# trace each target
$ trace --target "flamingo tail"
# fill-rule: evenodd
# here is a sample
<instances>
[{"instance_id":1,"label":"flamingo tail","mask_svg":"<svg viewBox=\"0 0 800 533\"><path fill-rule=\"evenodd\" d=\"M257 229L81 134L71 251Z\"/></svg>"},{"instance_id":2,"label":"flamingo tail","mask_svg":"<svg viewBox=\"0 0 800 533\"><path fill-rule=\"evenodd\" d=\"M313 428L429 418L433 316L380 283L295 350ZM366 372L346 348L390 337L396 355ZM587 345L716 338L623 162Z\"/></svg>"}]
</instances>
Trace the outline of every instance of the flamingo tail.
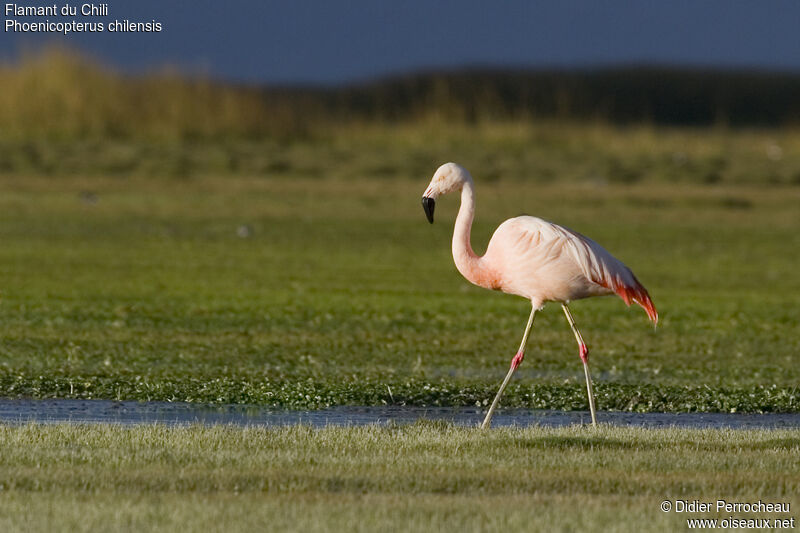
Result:
<instances>
[{"instance_id":1,"label":"flamingo tail","mask_svg":"<svg viewBox=\"0 0 800 533\"><path fill-rule=\"evenodd\" d=\"M658 324L658 312L646 289L634 276L633 279L633 284L627 284L618 278L612 281L610 288L629 306L632 302L637 304L643 308L647 314L649 318L654 324Z\"/></svg>"}]
</instances>

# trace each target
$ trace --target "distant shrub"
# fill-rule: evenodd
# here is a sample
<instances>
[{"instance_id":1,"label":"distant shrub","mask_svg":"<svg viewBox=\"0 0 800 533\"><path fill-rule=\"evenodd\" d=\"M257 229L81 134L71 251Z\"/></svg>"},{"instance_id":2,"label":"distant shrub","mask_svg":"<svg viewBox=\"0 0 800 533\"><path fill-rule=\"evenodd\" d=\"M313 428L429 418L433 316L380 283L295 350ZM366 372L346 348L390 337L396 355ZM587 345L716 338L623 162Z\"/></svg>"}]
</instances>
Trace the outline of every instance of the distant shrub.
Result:
<instances>
[{"instance_id":1,"label":"distant shrub","mask_svg":"<svg viewBox=\"0 0 800 533\"><path fill-rule=\"evenodd\" d=\"M498 121L532 121L549 119L627 124L638 123L680 125L767 126L800 125L800 74L708 71L660 68L634 68L587 71L467 71L399 76L348 87L326 88L283 88L237 85L167 69L140 75L123 75L77 52L56 45L23 55L18 61L0 66L0 138L17 140L130 139L250 139L306 136L325 126L430 121L464 124Z\"/></svg>"}]
</instances>

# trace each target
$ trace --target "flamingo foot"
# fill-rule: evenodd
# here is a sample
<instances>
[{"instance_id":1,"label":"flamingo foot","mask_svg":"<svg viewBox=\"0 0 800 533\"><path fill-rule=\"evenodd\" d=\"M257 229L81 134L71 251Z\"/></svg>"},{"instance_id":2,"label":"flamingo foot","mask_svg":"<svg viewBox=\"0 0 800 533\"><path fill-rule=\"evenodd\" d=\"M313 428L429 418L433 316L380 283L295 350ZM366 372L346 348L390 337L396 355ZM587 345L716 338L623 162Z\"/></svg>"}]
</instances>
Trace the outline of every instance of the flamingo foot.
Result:
<instances>
[{"instance_id":1,"label":"flamingo foot","mask_svg":"<svg viewBox=\"0 0 800 533\"><path fill-rule=\"evenodd\" d=\"M522 362L524 358L524 353L523 351L519 351L512 359L511 364L511 368L515 370L519 367Z\"/></svg>"},{"instance_id":2,"label":"flamingo foot","mask_svg":"<svg viewBox=\"0 0 800 533\"><path fill-rule=\"evenodd\" d=\"M588 359L589 351L587 347L584 343L580 343L580 357L584 364L588 364Z\"/></svg>"}]
</instances>

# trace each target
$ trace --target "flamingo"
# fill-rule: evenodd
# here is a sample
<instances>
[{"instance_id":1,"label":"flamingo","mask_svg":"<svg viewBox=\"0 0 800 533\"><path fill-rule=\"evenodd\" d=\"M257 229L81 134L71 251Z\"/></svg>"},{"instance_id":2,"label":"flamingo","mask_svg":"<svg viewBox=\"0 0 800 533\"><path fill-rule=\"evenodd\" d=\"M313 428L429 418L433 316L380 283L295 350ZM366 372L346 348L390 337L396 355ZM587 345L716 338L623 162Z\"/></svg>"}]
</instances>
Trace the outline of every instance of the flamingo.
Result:
<instances>
[{"instance_id":1,"label":"flamingo","mask_svg":"<svg viewBox=\"0 0 800 533\"><path fill-rule=\"evenodd\" d=\"M658 320L658 313L646 289L637 279L631 270L594 241L565 227L531 216L520 216L506 220L495 231L483 256L477 256L471 247L470 236L475 209L473 178L461 165L450 162L442 165L437 169L422 197L422 205L428 220L432 225L436 198L461 189L461 204L455 223L452 244L452 253L457 270L469 281L478 286L520 296L530 300L532 307L519 349L512 359L510 367L486 415L481 427L488 428L495 410L505 389L514 373L523 361L525 348L535 315L547 302L559 302L578 344L585 375L592 425L596 427L596 412L589 363L589 351L568 306L571 301L596 296L616 294L629 306L633 301L642 307L655 325Z\"/></svg>"}]
</instances>

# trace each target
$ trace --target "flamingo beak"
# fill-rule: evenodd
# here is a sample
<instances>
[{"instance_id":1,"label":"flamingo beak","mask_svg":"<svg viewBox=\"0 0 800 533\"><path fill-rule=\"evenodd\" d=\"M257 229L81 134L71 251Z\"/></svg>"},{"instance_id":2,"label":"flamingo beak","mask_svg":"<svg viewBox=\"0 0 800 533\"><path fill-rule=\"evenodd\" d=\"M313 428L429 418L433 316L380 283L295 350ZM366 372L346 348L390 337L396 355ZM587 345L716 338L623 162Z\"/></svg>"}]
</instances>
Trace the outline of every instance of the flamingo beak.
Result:
<instances>
[{"instance_id":1,"label":"flamingo beak","mask_svg":"<svg viewBox=\"0 0 800 533\"><path fill-rule=\"evenodd\" d=\"M427 218L429 223L433 224L434 218L433 219L435 204L434 198L424 197L422 199L422 205Z\"/></svg>"}]
</instances>

